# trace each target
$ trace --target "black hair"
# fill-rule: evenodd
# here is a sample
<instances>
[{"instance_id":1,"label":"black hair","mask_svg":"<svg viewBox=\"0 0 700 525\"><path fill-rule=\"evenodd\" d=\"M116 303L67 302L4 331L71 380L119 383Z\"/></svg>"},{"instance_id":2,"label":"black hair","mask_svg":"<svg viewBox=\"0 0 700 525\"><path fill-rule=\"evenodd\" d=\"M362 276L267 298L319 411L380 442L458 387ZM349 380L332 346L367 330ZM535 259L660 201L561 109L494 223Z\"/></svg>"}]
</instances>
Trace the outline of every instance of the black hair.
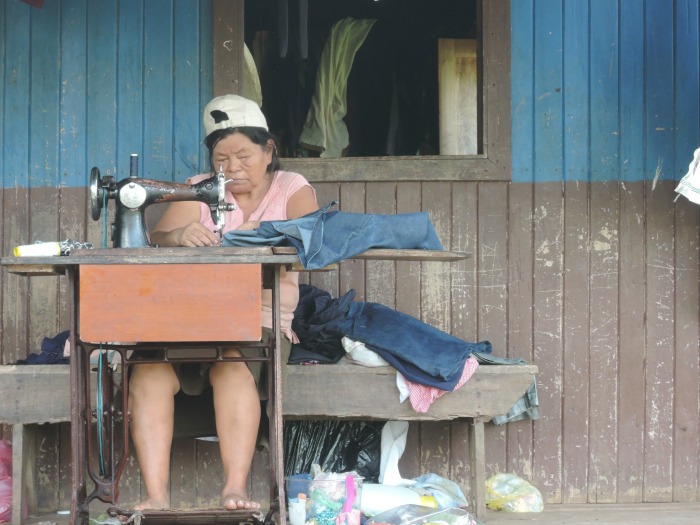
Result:
<instances>
[{"instance_id":1,"label":"black hair","mask_svg":"<svg viewBox=\"0 0 700 525\"><path fill-rule=\"evenodd\" d=\"M241 126L241 127L217 129L211 132L204 140L204 144L208 148L209 152L210 167L213 173L216 173L217 169L213 164L213 151L216 145L224 138L235 133L240 133L246 136L254 143L263 148L267 145L268 141L272 140L273 144L272 159L270 163L267 167L267 172L273 173L281 169L281 164L278 155L277 139L271 133L263 128L259 127Z\"/></svg>"}]
</instances>

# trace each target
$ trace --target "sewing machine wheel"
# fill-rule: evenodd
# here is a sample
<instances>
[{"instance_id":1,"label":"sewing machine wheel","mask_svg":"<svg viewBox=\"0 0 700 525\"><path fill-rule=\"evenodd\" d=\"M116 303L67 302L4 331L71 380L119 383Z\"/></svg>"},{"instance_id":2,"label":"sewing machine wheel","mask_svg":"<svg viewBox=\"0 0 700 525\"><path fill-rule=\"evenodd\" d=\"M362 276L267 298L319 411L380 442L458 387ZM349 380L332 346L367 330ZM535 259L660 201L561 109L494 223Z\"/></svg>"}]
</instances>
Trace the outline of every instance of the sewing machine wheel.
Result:
<instances>
[{"instance_id":1,"label":"sewing machine wheel","mask_svg":"<svg viewBox=\"0 0 700 525\"><path fill-rule=\"evenodd\" d=\"M101 210L103 206L104 192L99 168L93 167L90 174L89 195L89 205L91 212L92 219L96 221L99 220L101 214Z\"/></svg>"}]
</instances>

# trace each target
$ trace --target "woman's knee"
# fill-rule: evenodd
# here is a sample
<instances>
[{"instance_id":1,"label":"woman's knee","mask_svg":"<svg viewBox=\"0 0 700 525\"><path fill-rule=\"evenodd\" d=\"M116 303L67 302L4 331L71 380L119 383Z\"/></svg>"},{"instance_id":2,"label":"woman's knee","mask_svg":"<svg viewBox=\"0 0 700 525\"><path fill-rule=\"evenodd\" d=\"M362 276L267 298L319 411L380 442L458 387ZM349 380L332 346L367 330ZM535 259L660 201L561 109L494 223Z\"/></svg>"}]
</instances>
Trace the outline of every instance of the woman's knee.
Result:
<instances>
[{"instance_id":1,"label":"woman's knee","mask_svg":"<svg viewBox=\"0 0 700 525\"><path fill-rule=\"evenodd\" d=\"M177 376L171 364L167 363L153 363L151 364L143 364L133 365L130 376L129 385L130 393L136 395L140 392L149 392L151 391L166 392L170 390L174 396L180 388Z\"/></svg>"}]
</instances>

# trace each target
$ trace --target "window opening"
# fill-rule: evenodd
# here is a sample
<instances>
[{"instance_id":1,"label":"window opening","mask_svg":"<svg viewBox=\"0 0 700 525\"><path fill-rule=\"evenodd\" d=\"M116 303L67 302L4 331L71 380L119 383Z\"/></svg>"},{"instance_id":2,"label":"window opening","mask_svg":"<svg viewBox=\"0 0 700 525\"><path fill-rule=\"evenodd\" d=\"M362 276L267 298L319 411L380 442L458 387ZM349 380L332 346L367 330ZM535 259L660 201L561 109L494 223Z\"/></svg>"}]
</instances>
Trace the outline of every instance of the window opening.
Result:
<instances>
[{"instance_id":1,"label":"window opening","mask_svg":"<svg viewBox=\"0 0 700 525\"><path fill-rule=\"evenodd\" d=\"M482 136L476 0L263 0L245 2L245 44L260 84L244 81L244 89L258 90L270 129L280 140L282 157L314 158L473 155L482 153Z\"/></svg>"}]
</instances>

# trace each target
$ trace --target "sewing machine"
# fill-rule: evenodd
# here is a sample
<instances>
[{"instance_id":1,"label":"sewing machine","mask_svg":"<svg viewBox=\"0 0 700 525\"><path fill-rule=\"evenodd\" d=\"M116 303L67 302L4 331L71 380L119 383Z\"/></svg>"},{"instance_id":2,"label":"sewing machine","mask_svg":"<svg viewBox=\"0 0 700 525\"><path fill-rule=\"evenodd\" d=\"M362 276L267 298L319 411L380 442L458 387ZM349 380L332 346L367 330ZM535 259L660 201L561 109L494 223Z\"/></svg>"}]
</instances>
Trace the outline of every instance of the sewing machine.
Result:
<instances>
[{"instance_id":1,"label":"sewing machine","mask_svg":"<svg viewBox=\"0 0 700 525\"><path fill-rule=\"evenodd\" d=\"M111 236L113 248L134 248L150 246L147 234L145 215L146 208L152 204L179 201L197 201L208 204L218 231L222 231L225 221L225 212L235 210L237 205L225 202L225 176L221 169L218 173L210 178L193 185L138 178L138 155L132 154L130 160L130 176L116 183L113 176L100 177L100 171L96 166L91 169L89 189L89 206L93 220L100 220L101 210L107 206L108 199L114 199L116 203L115 221L112 225Z\"/></svg>"}]
</instances>

